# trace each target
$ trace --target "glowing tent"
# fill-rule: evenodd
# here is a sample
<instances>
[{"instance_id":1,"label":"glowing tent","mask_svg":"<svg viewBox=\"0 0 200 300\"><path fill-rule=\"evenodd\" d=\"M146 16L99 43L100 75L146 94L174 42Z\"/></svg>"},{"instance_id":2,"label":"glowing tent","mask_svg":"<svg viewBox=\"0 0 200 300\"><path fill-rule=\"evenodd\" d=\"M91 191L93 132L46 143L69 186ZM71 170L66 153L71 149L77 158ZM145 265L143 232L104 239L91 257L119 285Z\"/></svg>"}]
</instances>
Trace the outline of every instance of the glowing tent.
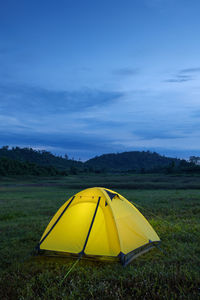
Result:
<instances>
[{"instance_id":1,"label":"glowing tent","mask_svg":"<svg viewBox=\"0 0 200 300\"><path fill-rule=\"evenodd\" d=\"M113 260L121 261L122 265L126 265L135 257L149 250L161 241L159 237L148 222L135 206L122 196L114 191L104 188L94 187L96 188L89 188L78 193L64 203L51 220L43 234L38 245L39 253L51 255L69 255L82 256L86 258Z\"/></svg>"}]
</instances>

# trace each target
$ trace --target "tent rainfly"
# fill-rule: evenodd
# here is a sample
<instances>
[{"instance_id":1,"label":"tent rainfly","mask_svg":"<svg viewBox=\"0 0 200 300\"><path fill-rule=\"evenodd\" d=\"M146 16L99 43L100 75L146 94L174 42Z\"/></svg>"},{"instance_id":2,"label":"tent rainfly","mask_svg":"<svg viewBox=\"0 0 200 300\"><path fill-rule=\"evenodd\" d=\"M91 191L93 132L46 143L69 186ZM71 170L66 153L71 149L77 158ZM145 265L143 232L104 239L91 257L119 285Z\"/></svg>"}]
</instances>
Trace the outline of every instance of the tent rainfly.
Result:
<instances>
[{"instance_id":1,"label":"tent rainfly","mask_svg":"<svg viewBox=\"0 0 200 300\"><path fill-rule=\"evenodd\" d=\"M96 259L113 260L120 261L124 266L128 264L135 258L160 243L160 239L149 223L136 207L121 195L111 190L100 187L89 188L78 193L63 204L51 220L43 234L37 247L38 253L42 254L63 256L68 255Z\"/></svg>"}]
</instances>

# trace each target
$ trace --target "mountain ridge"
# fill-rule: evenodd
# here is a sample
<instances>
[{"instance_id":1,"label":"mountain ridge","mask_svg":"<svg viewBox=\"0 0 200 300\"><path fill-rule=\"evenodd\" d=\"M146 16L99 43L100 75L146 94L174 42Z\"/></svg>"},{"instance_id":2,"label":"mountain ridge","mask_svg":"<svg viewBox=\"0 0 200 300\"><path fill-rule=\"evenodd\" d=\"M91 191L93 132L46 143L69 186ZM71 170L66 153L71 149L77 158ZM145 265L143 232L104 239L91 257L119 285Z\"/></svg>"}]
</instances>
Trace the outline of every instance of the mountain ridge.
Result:
<instances>
[{"instance_id":1,"label":"mountain ridge","mask_svg":"<svg viewBox=\"0 0 200 300\"><path fill-rule=\"evenodd\" d=\"M86 165L91 167L102 168L111 170L122 171L127 171L129 170L138 171L142 169L145 170L149 170L157 168L161 168L166 167L172 164L178 166L182 160L177 158L172 158L163 156L155 152L145 151L127 151L125 152L104 154L100 156L97 156L85 162Z\"/></svg>"},{"instance_id":2,"label":"mountain ridge","mask_svg":"<svg viewBox=\"0 0 200 300\"><path fill-rule=\"evenodd\" d=\"M128 171L139 172L154 170L160 170L164 168L173 167L177 167L181 165L189 166L189 163L184 160L177 158L172 158L161 155L155 152L147 151L128 151L119 153L115 153L103 154L99 156L94 157L84 162L79 161L71 159L70 160L66 154L65 157L57 156L48 151L44 150L35 150L31 148L26 148L14 147L10 149L8 146L3 146L0 150L0 159L5 158L22 162L34 163L41 166L51 166L56 168L59 170L64 170L76 173L77 171L86 172L110 171L113 172L124 172Z\"/></svg>"}]
</instances>

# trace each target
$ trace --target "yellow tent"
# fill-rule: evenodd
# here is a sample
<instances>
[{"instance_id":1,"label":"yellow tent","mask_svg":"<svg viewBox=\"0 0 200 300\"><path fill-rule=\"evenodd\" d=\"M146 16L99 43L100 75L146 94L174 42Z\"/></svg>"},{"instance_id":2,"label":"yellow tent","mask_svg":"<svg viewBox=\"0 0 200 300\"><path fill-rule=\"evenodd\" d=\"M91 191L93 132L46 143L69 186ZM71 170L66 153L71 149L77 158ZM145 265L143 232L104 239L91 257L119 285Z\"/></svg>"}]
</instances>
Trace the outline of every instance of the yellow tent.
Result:
<instances>
[{"instance_id":1,"label":"yellow tent","mask_svg":"<svg viewBox=\"0 0 200 300\"><path fill-rule=\"evenodd\" d=\"M111 190L104 188L96 187L94 188L89 188L78 193L64 203L51 220L43 234L38 245L39 253L54 255L71 255L82 256L88 258L97 258L109 260L119 260L123 265L127 265L132 259L154 247L160 240L158 236L151 226L137 208L121 195Z\"/></svg>"}]
</instances>

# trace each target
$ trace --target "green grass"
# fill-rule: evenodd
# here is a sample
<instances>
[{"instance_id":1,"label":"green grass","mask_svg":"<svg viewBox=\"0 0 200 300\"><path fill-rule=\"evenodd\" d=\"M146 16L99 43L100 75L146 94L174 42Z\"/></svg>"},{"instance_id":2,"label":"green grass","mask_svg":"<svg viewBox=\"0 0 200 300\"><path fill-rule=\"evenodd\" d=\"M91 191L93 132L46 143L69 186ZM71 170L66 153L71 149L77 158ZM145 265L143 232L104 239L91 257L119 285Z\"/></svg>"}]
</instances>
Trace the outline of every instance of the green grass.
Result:
<instances>
[{"instance_id":1,"label":"green grass","mask_svg":"<svg viewBox=\"0 0 200 300\"><path fill-rule=\"evenodd\" d=\"M196 299L200 298L200 189L197 189L200 182L200 178L192 176L136 175L104 175L89 176L82 175L78 176L68 176L64 178L29 178L25 179L7 178L2 179L0 185L0 268L1 272L0 281L0 299ZM75 260L33 257L26 258L36 245L49 221L60 206L71 196L86 186L104 186L113 188L135 204L152 225L162 240L162 248L164 252L155 249L139 257L124 269L119 263L92 262L81 260L62 283L63 278Z\"/></svg>"},{"instance_id":2,"label":"green grass","mask_svg":"<svg viewBox=\"0 0 200 300\"><path fill-rule=\"evenodd\" d=\"M200 176L191 174L190 175L178 174L180 175L174 174L169 175L161 174L133 174L135 175L127 174L122 175L118 174L100 174L96 175L90 174L75 175L77 176L70 175L66 177L55 177L43 178L31 177L31 176L11 178L10 177L2 178L0 182L0 186L8 186L10 187L22 185L21 186L27 185L38 186L47 186L52 185L62 187L66 190L66 188L73 189L83 189L87 187L100 186L106 186L107 188L124 189L200 189Z\"/></svg>"}]
</instances>

